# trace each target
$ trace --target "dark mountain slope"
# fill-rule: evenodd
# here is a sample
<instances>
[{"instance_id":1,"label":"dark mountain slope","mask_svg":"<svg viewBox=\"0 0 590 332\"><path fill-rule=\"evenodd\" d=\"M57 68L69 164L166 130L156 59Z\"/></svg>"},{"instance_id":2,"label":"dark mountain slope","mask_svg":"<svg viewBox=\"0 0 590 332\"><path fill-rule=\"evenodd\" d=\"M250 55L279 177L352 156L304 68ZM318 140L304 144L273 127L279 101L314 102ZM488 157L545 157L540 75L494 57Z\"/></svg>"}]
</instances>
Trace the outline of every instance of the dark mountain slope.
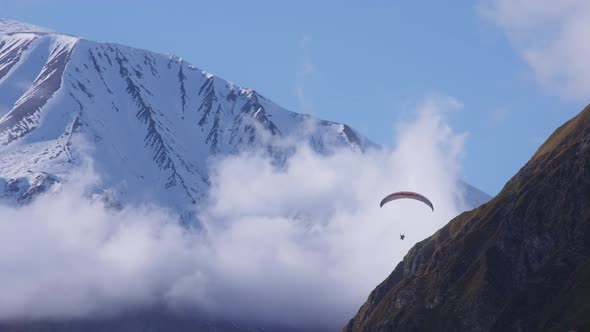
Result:
<instances>
[{"instance_id":1,"label":"dark mountain slope","mask_svg":"<svg viewBox=\"0 0 590 332\"><path fill-rule=\"evenodd\" d=\"M461 214L432 236L413 247L388 278L374 290L344 331L542 331L590 330L590 212L590 105L577 116L562 126L543 144L532 158L505 186L499 195L480 208Z\"/></svg>"}]
</instances>

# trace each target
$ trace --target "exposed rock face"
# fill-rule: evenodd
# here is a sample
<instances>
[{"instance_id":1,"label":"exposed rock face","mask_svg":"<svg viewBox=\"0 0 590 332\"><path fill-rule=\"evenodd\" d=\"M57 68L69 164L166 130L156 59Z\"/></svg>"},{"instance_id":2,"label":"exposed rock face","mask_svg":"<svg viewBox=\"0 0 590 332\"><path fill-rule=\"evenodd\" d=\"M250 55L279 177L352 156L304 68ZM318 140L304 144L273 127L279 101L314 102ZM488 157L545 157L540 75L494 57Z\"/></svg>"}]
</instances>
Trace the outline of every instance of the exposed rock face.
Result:
<instances>
[{"instance_id":1,"label":"exposed rock face","mask_svg":"<svg viewBox=\"0 0 590 332\"><path fill-rule=\"evenodd\" d=\"M35 174L32 174L28 177L22 177L14 179L5 180L0 177L0 201L5 200L15 202L20 205L29 203L39 194L59 190L61 186L60 180L56 177L46 173L39 173Z\"/></svg>"},{"instance_id":2,"label":"exposed rock face","mask_svg":"<svg viewBox=\"0 0 590 332\"><path fill-rule=\"evenodd\" d=\"M344 331L547 331L590 330L590 225L590 105L578 115L562 126L545 142L533 157L505 186L499 195L478 209L461 214L432 236L413 247L388 278L374 290Z\"/></svg>"}]
</instances>

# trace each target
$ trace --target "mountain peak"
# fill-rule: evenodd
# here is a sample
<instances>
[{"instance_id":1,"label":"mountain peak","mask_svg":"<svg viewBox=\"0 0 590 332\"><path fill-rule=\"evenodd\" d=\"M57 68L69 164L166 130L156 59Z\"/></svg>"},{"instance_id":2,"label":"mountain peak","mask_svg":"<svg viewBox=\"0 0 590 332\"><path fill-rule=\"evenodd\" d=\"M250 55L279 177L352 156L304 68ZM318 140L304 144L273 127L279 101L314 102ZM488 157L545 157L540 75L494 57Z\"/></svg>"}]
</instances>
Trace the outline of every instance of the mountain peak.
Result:
<instances>
[{"instance_id":1,"label":"mountain peak","mask_svg":"<svg viewBox=\"0 0 590 332\"><path fill-rule=\"evenodd\" d=\"M42 34L53 33L57 33L50 29L45 28L13 20L7 19L0 19L0 34L28 33L38 33Z\"/></svg>"},{"instance_id":2,"label":"mountain peak","mask_svg":"<svg viewBox=\"0 0 590 332\"><path fill-rule=\"evenodd\" d=\"M207 159L211 156L237 153L245 149L258 149L269 152L274 159L284 161L291 151L279 143L282 137L293 136L311 145L320 154L342 147L363 150L376 145L353 130L336 123L324 125L322 120L288 111L263 97L254 90L238 86L189 64L181 58L110 43L100 43L56 33L49 30L9 20L0 20L0 179L7 183L23 183L22 193L28 190L25 185L34 183L31 174L46 173L66 182L79 160L84 145L90 145L95 168L103 180L105 188L117 187L111 199L125 203L144 200L146 196L181 213L205 194L209 187ZM0 197L21 197L0 192Z\"/></svg>"}]
</instances>

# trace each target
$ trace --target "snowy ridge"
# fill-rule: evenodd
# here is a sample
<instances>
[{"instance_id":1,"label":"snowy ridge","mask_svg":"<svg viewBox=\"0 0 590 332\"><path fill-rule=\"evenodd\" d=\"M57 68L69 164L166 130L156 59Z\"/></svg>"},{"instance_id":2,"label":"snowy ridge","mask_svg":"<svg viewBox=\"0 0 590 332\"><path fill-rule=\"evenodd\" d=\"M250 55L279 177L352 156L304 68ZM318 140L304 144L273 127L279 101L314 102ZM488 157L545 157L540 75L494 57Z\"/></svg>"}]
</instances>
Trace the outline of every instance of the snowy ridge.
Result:
<instances>
[{"instance_id":1,"label":"snowy ridge","mask_svg":"<svg viewBox=\"0 0 590 332\"><path fill-rule=\"evenodd\" d=\"M40 180L34 181L41 175L53 179L38 187L47 189L65 179L82 163L82 152L90 155L94 168L103 179L104 189L109 188L111 199L122 203L154 200L181 213L205 195L209 186L207 159L211 156L229 154L252 148L263 149L280 163L292 152L275 138L293 137L308 142L320 153L327 153L338 146L364 150L375 145L347 126L288 111L273 103L254 90L241 87L201 70L179 58L114 44L98 43L18 23L2 20L0 26L0 176L3 180L4 193L11 185L18 198ZM6 194L0 197L16 196Z\"/></svg>"},{"instance_id":2,"label":"snowy ridge","mask_svg":"<svg viewBox=\"0 0 590 332\"><path fill-rule=\"evenodd\" d=\"M49 33L54 33L56 32L49 29L44 28L29 24L11 20L4 19L0 19L0 34L28 33L38 33L42 34Z\"/></svg>"},{"instance_id":3,"label":"snowy ridge","mask_svg":"<svg viewBox=\"0 0 590 332\"><path fill-rule=\"evenodd\" d=\"M79 39L63 36L59 36L46 40L51 37L34 38L24 43L19 44L10 51L10 44L5 43L7 50L0 48L0 52L5 51L9 53L13 50L17 50L18 57L13 63L11 67L6 74L9 79L12 71L17 69L35 49L37 47L43 47L49 42L46 62L30 86L14 104L11 110L0 118L0 145L6 145L12 141L23 136L36 128L39 124L41 108L47 103L60 88L62 81L62 77L74 46Z\"/></svg>"}]
</instances>

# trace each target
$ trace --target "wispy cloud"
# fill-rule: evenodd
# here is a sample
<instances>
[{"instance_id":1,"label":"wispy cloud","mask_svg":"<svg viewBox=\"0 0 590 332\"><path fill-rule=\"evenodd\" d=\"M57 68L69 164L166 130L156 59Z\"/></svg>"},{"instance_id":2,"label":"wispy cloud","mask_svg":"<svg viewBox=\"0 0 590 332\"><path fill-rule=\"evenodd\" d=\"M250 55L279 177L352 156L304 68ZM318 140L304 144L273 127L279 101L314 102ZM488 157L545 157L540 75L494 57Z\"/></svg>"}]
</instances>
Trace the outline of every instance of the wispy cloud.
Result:
<instances>
[{"instance_id":1,"label":"wispy cloud","mask_svg":"<svg viewBox=\"0 0 590 332\"><path fill-rule=\"evenodd\" d=\"M86 316L163 304L240 320L297 325L340 327L351 317L372 289L387 276L414 243L430 235L459 212L457 180L465 135L455 133L445 121L445 110L462 106L455 98L440 97L428 99L418 105L414 118L396 127L396 148L371 151L365 155L345 149L329 155L319 155L305 145L294 146L296 151L283 167L278 167L266 156L254 154L233 155L213 163L211 175L212 188L208 198L197 212L202 227L188 229L179 225L173 215L155 206L130 206L119 212L105 210L101 204L81 198L83 189L68 186L60 194L43 197L25 208L0 207L0 319ZM399 201L380 209L378 203L383 196L396 190L415 190L428 196L435 204L436 213L414 201ZM407 234L406 240L399 241L399 233Z\"/></svg>"},{"instance_id":2,"label":"wispy cloud","mask_svg":"<svg viewBox=\"0 0 590 332\"><path fill-rule=\"evenodd\" d=\"M486 118L485 116L486 121L486 125L490 127L496 127L500 126L505 123L509 119L512 114L512 110L510 108L504 107L498 107L488 112Z\"/></svg>"},{"instance_id":3,"label":"wispy cloud","mask_svg":"<svg viewBox=\"0 0 590 332\"><path fill-rule=\"evenodd\" d=\"M311 60L310 51L311 37L304 33L301 37L299 45L300 48L303 53L303 60L301 65L301 69L299 72L301 76L311 75L314 71L314 66Z\"/></svg>"},{"instance_id":4,"label":"wispy cloud","mask_svg":"<svg viewBox=\"0 0 590 332\"><path fill-rule=\"evenodd\" d=\"M311 37L306 34L302 34L299 41L299 48L301 52L301 59L296 72L296 76L295 93L299 102L300 112L303 113L309 114L313 113L313 105L306 92L306 84L308 79L313 76L316 70L311 58Z\"/></svg>"},{"instance_id":5,"label":"wispy cloud","mask_svg":"<svg viewBox=\"0 0 590 332\"><path fill-rule=\"evenodd\" d=\"M585 0L564 0L560 1L546 0L480 0L480 7L481 13L502 28L517 51L530 66L539 82L550 91L568 99L579 99L586 100L590 95L590 45L587 40L590 33L590 2Z\"/></svg>"}]
</instances>

